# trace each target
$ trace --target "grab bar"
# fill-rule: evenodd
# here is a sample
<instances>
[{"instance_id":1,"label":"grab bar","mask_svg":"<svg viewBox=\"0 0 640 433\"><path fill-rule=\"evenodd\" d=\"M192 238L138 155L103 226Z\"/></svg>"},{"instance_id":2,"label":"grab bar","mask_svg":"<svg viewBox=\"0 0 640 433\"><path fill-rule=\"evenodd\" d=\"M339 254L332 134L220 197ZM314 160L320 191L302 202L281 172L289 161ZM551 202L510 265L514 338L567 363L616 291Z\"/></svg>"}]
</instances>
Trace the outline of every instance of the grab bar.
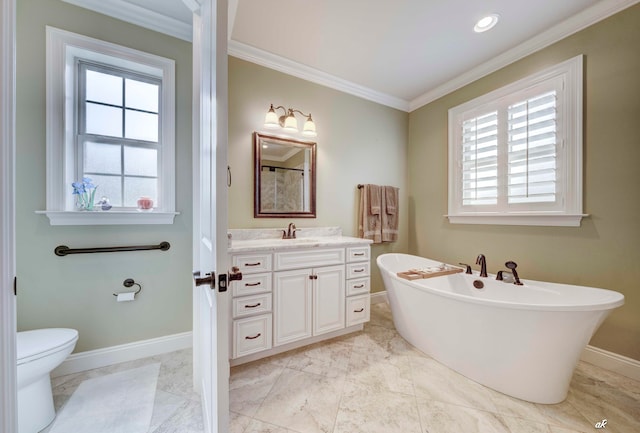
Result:
<instances>
[{"instance_id":1,"label":"grab bar","mask_svg":"<svg viewBox=\"0 0 640 433\"><path fill-rule=\"evenodd\" d=\"M166 251L170 249L170 243L165 241L164 241L157 245L128 246L116 247L86 248L72 249L64 245L57 246L54 250L55 255L60 256L65 256L71 254L98 253L111 252L133 251L152 250L157 250Z\"/></svg>"}]
</instances>

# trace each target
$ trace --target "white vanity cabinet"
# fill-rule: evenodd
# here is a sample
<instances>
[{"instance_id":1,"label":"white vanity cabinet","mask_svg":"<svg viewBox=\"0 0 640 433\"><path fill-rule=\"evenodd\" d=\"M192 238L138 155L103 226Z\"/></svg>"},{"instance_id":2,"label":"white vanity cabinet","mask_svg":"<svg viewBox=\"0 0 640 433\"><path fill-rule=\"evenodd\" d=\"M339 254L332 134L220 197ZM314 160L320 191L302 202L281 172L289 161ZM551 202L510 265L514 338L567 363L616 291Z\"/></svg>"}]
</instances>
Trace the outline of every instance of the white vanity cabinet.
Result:
<instances>
[{"instance_id":1,"label":"white vanity cabinet","mask_svg":"<svg viewBox=\"0 0 640 433\"><path fill-rule=\"evenodd\" d=\"M238 246L230 249L231 265L239 268L243 278L230 284L231 298L229 307L232 315L232 366L362 329L363 323L369 320L370 264L370 242L359 239L339 236L310 241L306 246L304 240L289 242L275 239L271 242L261 239L256 241L234 242ZM250 245L255 245L255 250L250 250Z\"/></svg>"},{"instance_id":2,"label":"white vanity cabinet","mask_svg":"<svg viewBox=\"0 0 640 433\"><path fill-rule=\"evenodd\" d=\"M363 246L361 247L351 247L347 248L347 269L346 316L346 326L350 326L367 322L370 320L370 246Z\"/></svg>"},{"instance_id":3,"label":"white vanity cabinet","mask_svg":"<svg viewBox=\"0 0 640 433\"><path fill-rule=\"evenodd\" d=\"M232 357L236 358L267 350L272 347L272 253L246 253L232 256L231 263L243 273L243 280L232 282L231 288L232 299L231 303L232 319L232 345L231 349Z\"/></svg>"},{"instance_id":4,"label":"white vanity cabinet","mask_svg":"<svg viewBox=\"0 0 640 433\"><path fill-rule=\"evenodd\" d=\"M345 328L344 300L345 296L345 265L329 266L286 271L274 272L274 302L275 306L274 325L274 346L278 346L306 338Z\"/></svg>"},{"instance_id":5,"label":"white vanity cabinet","mask_svg":"<svg viewBox=\"0 0 640 433\"><path fill-rule=\"evenodd\" d=\"M274 328L274 347L336 330L343 329L345 325L344 307L345 287L345 248L332 248L330 249L317 249L276 252L274 256L274 301L275 305Z\"/></svg>"}]
</instances>

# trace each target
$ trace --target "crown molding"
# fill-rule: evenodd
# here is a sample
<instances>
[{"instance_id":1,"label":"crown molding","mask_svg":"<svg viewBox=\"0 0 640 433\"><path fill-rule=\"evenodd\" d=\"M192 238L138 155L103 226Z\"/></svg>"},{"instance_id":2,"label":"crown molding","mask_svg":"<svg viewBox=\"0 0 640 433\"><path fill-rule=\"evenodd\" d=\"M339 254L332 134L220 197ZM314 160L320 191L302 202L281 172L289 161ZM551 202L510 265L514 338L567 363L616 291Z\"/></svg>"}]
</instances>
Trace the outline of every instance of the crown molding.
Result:
<instances>
[{"instance_id":1,"label":"crown molding","mask_svg":"<svg viewBox=\"0 0 640 433\"><path fill-rule=\"evenodd\" d=\"M435 100L502 68L592 25L639 2L640 0L604 0L573 16L544 32L492 59L429 91L409 102L409 113Z\"/></svg>"},{"instance_id":2,"label":"crown molding","mask_svg":"<svg viewBox=\"0 0 640 433\"><path fill-rule=\"evenodd\" d=\"M409 101L362 86L319 70L268 52L230 39L228 46L228 54L241 59L346 93L403 111L410 112L544 48L639 2L640 0L603 0L546 31L443 84ZM124 0L63 0L63 1L101 13L188 41L192 39L191 25L132 4ZM230 16L232 21L235 17L235 10L237 3L232 0L230 4L232 8ZM233 23L229 24L229 37Z\"/></svg>"},{"instance_id":3,"label":"crown molding","mask_svg":"<svg viewBox=\"0 0 640 433\"><path fill-rule=\"evenodd\" d=\"M190 42L192 39L192 25L162 14L154 12L123 0L112 0L108 1L100 0L61 0L68 3L103 14L127 22ZM198 2L193 3L194 7Z\"/></svg>"},{"instance_id":4,"label":"crown molding","mask_svg":"<svg viewBox=\"0 0 640 433\"><path fill-rule=\"evenodd\" d=\"M405 111L409 111L409 102L403 99L392 96L357 84L337 77L319 70L271 53L234 40L230 40L228 46L228 54L235 57L312 82L349 94L400 110Z\"/></svg>"}]
</instances>

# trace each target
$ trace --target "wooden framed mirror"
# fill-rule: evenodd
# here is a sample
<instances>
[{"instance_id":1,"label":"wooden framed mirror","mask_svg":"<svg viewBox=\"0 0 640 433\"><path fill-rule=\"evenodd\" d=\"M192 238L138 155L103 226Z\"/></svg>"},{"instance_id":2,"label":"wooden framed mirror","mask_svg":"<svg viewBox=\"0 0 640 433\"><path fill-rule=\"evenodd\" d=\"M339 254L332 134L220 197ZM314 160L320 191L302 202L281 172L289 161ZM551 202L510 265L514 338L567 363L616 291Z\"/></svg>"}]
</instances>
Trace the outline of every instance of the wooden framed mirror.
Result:
<instances>
[{"instance_id":1,"label":"wooden framed mirror","mask_svg":"<svg viewBox=\"0 0 640 433\"><path fill-rule=\"evenodd\" d=\"M316 143L275 136L254 132L254 218L316 218Z\"/></svg>"}]
</instances>

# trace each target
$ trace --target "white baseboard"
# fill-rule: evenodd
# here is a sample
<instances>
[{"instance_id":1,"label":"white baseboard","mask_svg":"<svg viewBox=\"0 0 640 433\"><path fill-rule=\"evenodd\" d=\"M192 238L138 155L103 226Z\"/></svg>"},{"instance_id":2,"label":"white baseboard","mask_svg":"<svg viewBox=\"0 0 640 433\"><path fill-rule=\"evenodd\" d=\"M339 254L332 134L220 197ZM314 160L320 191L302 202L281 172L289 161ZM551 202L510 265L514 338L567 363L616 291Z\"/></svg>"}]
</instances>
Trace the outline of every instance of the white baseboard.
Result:
<instances>
[{"instance_id":1,"label":"white baseboard","mask_svg":"<svg viewBox=\"0 0 640 433\"><path fill-rule=\"evenodd\" d=\"M379 291L381 292L372 293L370 296L370 303L373 304L384 303L388 303L388 299L387 296L386 291Z\"/></svg>"},{"instance_id":2,"label":"white baseboard","mask_svg":"<svg viewBox=\"0 0 640 433\"><path fill-rule=\"evenodd\" d=\"M193 343L192 331L176 334L145 340L99 349L71 354L61 365L52 371L51 377L56 377L89 370L114 364L138 359L184 349L192 347Z\"/></svg>"},{"instance_id":3,"label":"white baseboard","mask_svg":"<svg viewBox=\"0 0 640 433\"><path fill-rule=\"evenodd\" d=\"M640 381L640 361L598 348L593 346L588 345L584 350L581 357L582 361L595 365L599 367L622 375L635 380Z\"/></svg>"},{"instance_id":4,"label":"white baseboard","mask_svg":"<svg viewBox=\"0 0 640 433\"><path fill-rule=\"evenodd\" d=\"M592 346L588 345L584 350L581 356L581 360L599 367L622 375L629 378L640 381L640 361L611 352ZM386 291L382 291L371 294L371 304L375 304L383 302L388 302Z\"/></svg>"}]
</instances>

